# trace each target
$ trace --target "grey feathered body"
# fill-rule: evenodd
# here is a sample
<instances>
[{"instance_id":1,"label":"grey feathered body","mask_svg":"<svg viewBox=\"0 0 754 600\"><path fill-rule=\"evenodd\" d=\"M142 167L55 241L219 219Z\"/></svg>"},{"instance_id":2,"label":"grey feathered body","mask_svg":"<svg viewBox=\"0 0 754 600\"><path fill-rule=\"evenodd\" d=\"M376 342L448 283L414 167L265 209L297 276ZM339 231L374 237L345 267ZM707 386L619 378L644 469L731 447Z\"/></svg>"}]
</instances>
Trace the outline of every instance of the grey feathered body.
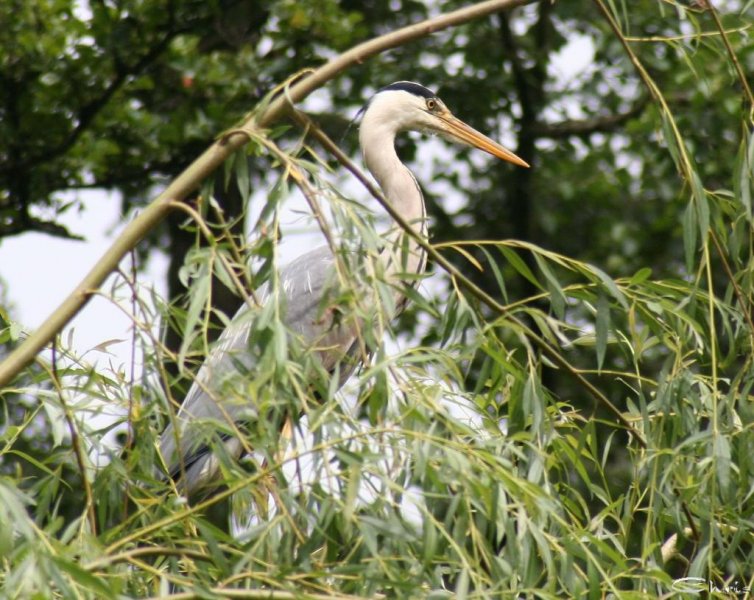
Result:
<instances>
[{"instance_id":1,"label":"grey feathered body","mask_svg":"<svg viewBox=\"0 0 754 600\"><path fill-rule=\"evenodd\" d=\"M176 417L177 431L171 424L161 436L160 450L172 478L180 478L179 488L189 495L213 479L218 469L218 460L187 426L193 421L213 420L230 425L255 418L255 406L244 397L244 372L253 374L254 355L250 351L249 337L254 311L245 305L237 313L200 370ZM363 315L338 313L338 302L330 303L328 299L338 297L340 289L335 260L330 247L322 247L304 255L283 268L279 275L279 288L284 296L281 306L283 323L307 350L314 352L324 368L331 372L338 366L341 385L348 378L361 354L357 337ZM427 229L425 207L419 186L411 173L400 161L394 149L395 134L402 130L431 128L437 123L429 113L427 99L439 102L429 90L411 82L399 82L384 89L374 97L365 110L359 133L365 163L380 185L387 199L399 214L425 236ZM360 295L360 303L385 314L371 322L387 322L406 302L400 286L415 283L405 278L406 273L423 272L426 257L420 244L397 228L387 235L378 261L383 280L394 287L392 294L377 294L368 286L353 291ZM244 446L237 435L228 434L222 441L231 456L238 456ZM256 294L261 305L269 300L269 287L264 287ZM380 339L381 332L375 331L371 339ZM355 255L351 258L369 260L364 256ZM384 303L391 295L395 302Z\"/></svg>"},{"instance_id":2,"label":"grey feathered body","mask_svg":"<svg viewBox=\"0 0 754 600\"><path fill-rule=\"evenodd\" d=\"M177 415L178 437L171 423L161 436L160 451L172 477L182 476L180 484L185 491L191 492L212 477L218 466L217 459L206 446L196 441L196 436L185 435L188 423L200 420L237 421L253 417L254 407L244 403L226 401L229 396L242 396L243 372L252 370L252 356L249 350L249 336L252 326L252 309L245 303L238 311L199 371ZM281 319L290 332L296 336L304 347L318 347L316 351L323 367L329 371L347 354L356 340L356 329L347 321L335 321L322 304L323 296L336 294L338 285L333 253L326 245L300 257L281 269L279 277L280 288L285 297L280 304L283 311ZM239 455L243 445L234 436L224 441L230 455ZM341 365L340 376L344 381L354 369L355 361L346 361ZM256 296L262 306L269 299L269 287L265 284Z\"/></svg>"}]
</instances>

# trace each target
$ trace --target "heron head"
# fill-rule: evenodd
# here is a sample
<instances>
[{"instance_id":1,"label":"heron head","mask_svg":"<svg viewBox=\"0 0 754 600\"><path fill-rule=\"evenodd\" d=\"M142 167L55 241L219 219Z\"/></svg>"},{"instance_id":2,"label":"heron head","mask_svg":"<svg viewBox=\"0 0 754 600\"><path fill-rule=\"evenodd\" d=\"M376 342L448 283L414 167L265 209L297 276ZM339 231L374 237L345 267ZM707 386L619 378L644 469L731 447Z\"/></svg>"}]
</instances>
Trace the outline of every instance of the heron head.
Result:
<instances>
[{"instance_id":1,"label":"heron head","mask_svg":"<svg viewBox=\"0 0 754 600\"><path fill-rule=\"evenodd\" d=\"M407 130L413 130L436 134L450 141L478 148L501 159L523 167L529 166L526 162L509 150L454 116L437 95L423 86L414 82L400 81L385 87L378 91L367 106L362 127L387 127L394 133Z\"/></svg>"}]
</instances>

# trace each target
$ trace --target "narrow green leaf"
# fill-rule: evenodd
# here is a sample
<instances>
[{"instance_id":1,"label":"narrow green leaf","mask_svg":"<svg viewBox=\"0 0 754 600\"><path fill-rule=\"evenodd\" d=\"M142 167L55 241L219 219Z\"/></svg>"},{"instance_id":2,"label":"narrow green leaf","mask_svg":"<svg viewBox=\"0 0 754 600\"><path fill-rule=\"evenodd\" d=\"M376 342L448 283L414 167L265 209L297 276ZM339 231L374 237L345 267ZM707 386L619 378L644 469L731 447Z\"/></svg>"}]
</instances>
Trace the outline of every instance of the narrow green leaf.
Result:
<instances>
[{"instance_id":1,"label":"narrow green leaf","mask_svg":"<svg viewBox=\"0 0 754 600\"><path fill-rule=\"evenodd\" d=\"M708 233L710 217L709 203L701 181L696 171L691 173L691 183L694 201L696 207L698 218L698 224L702 241L706 238Z\"/></svg>"},{"instance_id":2,"label":"narrow green leaf","mask_svg":"<svg viewBox=\"0 0 754 600\"><path fill-rule=\"evenodd\" d=\"M709 555L711 550L709 542L698 550L687 572L687 576L702 578L706 581L707 579L709 565L708 564Z\"/></svg>"},{"instance_id":3,"label":"narrow green leaf","mask_svg":"<svg viewBox=\"0 0 754 600\"><path fill-rule=\"evenodd\" d=\"M697 216L692 199L687 205L682 218L683 238L685 255L686 267L689 272L692 272L694 267L694 258L696 253L697 235L698 231L697 226Z\"/></svg>"},{"instance_id":4,"label":"narrow green leaf","mask_svg":"<svg viewBox=\"0 0 754 600\"><path fill-rule=\"evenodd\" d=\"M727 436L718 433L713 439L713 454L715 461L715 470L717 479L723 495L726 496L730 485L731 461L731 452L730 443Z\"/></svg>"},{"instance_id":5,"label":"narrow green leaf","mask_svg":"<svg viewBox=\"0 0 754 600\"><path fill-rule=\"evenodd\" d=\"M287 197L289 190L287 179L280 178L271 188L267 196L267 200L262 209L254 228L257 230L269 222L272 216L278 208L283 198Z\"/></svg>"},{"instance_id":6,"label":"narrow green leaf","mask_svg":"<svg viewBox=\"0 0 754 600\"><path fill-rule=\"evenodd\" d=\"M681 164L679 151L674 133L668 117L663 111L662 117L663 138L674 162L679 171L683 171Z\"/></svg>"},{"instance_id":7,"label":"narrow green leaf","mask_svg":"<svg viewBox=\"0 0 754 600\"><path fill-rule=\"evenodd\" d=\"M245 151L241 150L235 154L234 166L236 183L243 203L247 202L251 191L248 157Z\"/></svg>"},{"instance_id":8,"label":"narrow green leaf","mask_svg":"<svg viewBox=\"0 0 754 600\"><path fill-rule=\"evenodd\" d=\"M437 549L437 545L438 539L437 530L433 522L429 521L425 521L423 528L423 533L424 537L423 542L423 558L426 563L430 563L434 559Z\"/></svg>"},{"instance_id":9,"label":"narrow green leaf","mask_svg":"<svg viewBox=\"0 0 754 600\"><path fill-rule=\"evenodd\" d=\"M455 292L451 292L449 298L442 316L441 329L441 345L446 345L454 333L458 321L457 317L459 309L459 303Z\"/></svg>"},{"instance_id":10,"label":"narrow green leaf","mask_svg":"<svg viewBox=\"0 0 754 600\"><path fill-rule=\"evenodd\" d=\"M620 304L625 310L628 310L629 304L625 296L617 286L614 280L603 271L594 265L589 265L590 270L599 278L611 294ZM651 268L649 272L651 275Z\"/></svg>"},{"instance_id":11,"label":"narrow green leaf","mask_svg":"<svg viewBox=\"0 0 754 600\"><path fill-rule=\"evenodd\" d=\"M201 267L199 273L191 287L190 301L186 316L183 339L179 353L179 365L182 365L191 344L194 338L194 330L199 322L204 309L206 306L210 291L211 279L206 262Z\"/></svg>"},{"instance_id":12,"label":"narrow green leaf","mask_svg":"<svg viewBox=\"0 0 754 600\"><path fill-rule=\"evenodd\" d=\"M284 324L279 320L273 321L273 333L274 355L276 363L281 366L287 361L287 333Z\"/></svg>"},{"instance_id":13,"label":"narrow green leaf","mask_svg":"<svg viewBox=\"0 0 754 600\"><path fill-rule=\"evenodd\" d=\"M558 281L548 266L546 262L540 255L535 253L534 257L540 270L545 277L547 283L547 287L550 297L550 302L554 313L559 319L563 319L565 314L566 298Z\"/></svg>"},{"instance_id":14,"label":"narrow green leaf","mask_svg":"<svg viewBox=\"0 0 754 600\"><path fill-rule=\"evenodd\" d=\"M468 570L465 568L461 570L456 587L455 594L455 598L458 600L463 600L468 597L469 587L469 575Z\"/></svg>"},{"instance_id":15,"label":"narrow green leaf","mask_svg":"<svg viewBox=\"0 0 754 600\"><path fill-rule=\"evenodd\" d=\"M275 315L275 305L277 301L278 290L272 290L267 299L261 306L254 325L254 330L260 330L268 328L270 324L274 319Z\"/></svg>"},{"instance_id":16,"label":"narrow green leaf","mask_svg":"<svg viewBox=\"0 0 754 600\"><path fill-rule=\"evenodd\" d=\"M640 269L631 277L630 282L633 285L637 285L649 279L652 274L652 269L648 267L644 267Z\"/></svg>"},{"instance_id":17,"label":"narrow green leaf","mask_svg":"<svg viewBox=\"0 0 754 600\"><path fill-rule=\"evenodd\" d=\"M3 556L9 556L11 548L16 540L15 534L19 534L25 538L27 542L32 542L35 538L35 529L25 506L33 504L32 499L7 481L0 479L0 549L4 552Z\"/></svg>"},{"instance_id":18,"label":"narrow green leaf","mask_svg":"<svg viewBox=\"0 0 754 600\"><path fill-rule=\"evenodd\" d=\"M214 201L215 180L215 176L211 176L203 181L201 188L200 197L205 200L199 203L198 207L202 217L206 217L207 209L209 207L210 203ZM230 164L230 160L223 163L226 165Z\"/></svg>"},{"instance_id":19,"label":"narrow green leaf","mask_svg":"<svg viewBox=\"0 0 754 600\"><path fill-rule=\"evenodd\" d=\"M356 463L349 465L347 481L346 496L344 501L343 512L344 518L348 521L352 520L357 503L359 489L362 483L361 478L361 465Z\"/></svg>"},{"instance_id":20,"label":"narrow green leaf","mask_svg":"<svg viewBox=\"0 0 754 600\"><path fill-rule=\"evenodd\" d=\"M504 302L508 303L508 297L503 275L497 263L489 251L484 246L480 245L479 247L486 257L497 283Z\"/></svg>"},{"instance_id":21,"label":"narrow green leaf","mask_svg":"<svg viewBox=\"0 0 754 600\"><path fill-rule=\"evenodd\" d=\"M70 578L76 583L81 586L97 593L98 597L103 598L114 598L115 595L108 585L96 577L73 562L56 555L51 555L51 559L56 566L67 573Z\"/></svg>"},{"instance_id":22,"label":"narrow green leaf","mask_svg":"<svg viewBox=\"0 0 754 600\"><path fill-rule=\"evenodd\" d=\"M232 275L217 255L213 263L213 273L217 278L225 287L234 292L237 292L236 286L231 276ZM225 252L222 248L217 248L217 252ZM232 264L232 259L228 259L228 264Z\"/></svg>"},{"instance_id":23,"label":"narrow green leaf","mask_svg":"<svg viewBox=\"0 0 754 600\"><path fill-rule=\"evenodd\" d=\"M734 167L734 173L733 184L734 196L740 201L746 212L747 219L752 223L752 186L754 182L754 178L752 174L754 171L754 145L752 136L747 131L744 136L741 142Z\"/></svg>"},{"instance_id":24,"label":"narrow green leaf","mask_svg":"<svg viewBox=\"0 0 754 600\"><path fill-rule=\"evenodd\" d=\"M600 371L604 362L607 345L608 335L610 324L610 307L609 303L604 295L600 294L597 300L596 307L595 333L596 341L595 341L597 360L597 367Z\"/></svg>"},{"instance_id":25,"label":"narrow green leaf","mask_svg":"<svg viewBox=\"0 0 754 600\"><path fill-rule=\"evenodd\" d=\"M508 262L515 270L533 284L539 289L543 289L542 286L526 264L515 251L505 246L498 246Z\"/></svg>"},{"instance_id":26,"label":"narrow green leaf","mask_svg":"<svg viewBox=\"0 0 754 600\"><path fill-rule=\"evenodd\" d=\"M20 450L10 449L12 450L7 450L7 454L12 454L18 456L32 465L51 476L55 476L54 472L41 462L32 455L27 453ZM0 456L6 453L4 452L0 452Z\"/></svg>"}]
</instances>

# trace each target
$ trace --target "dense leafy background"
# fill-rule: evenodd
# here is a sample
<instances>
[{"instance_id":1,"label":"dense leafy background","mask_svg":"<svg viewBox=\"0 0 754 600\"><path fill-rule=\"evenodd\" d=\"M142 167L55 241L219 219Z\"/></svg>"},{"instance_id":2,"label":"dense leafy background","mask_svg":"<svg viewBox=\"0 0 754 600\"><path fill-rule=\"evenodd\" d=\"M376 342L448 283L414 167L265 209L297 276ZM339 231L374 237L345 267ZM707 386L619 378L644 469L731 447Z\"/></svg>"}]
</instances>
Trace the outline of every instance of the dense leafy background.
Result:
<instances>
[{"instance_id":1,"label":"dense leafy background","mask_svg":"<svg viewBox=\"0 0 754 600\"><path fill-rule=\"evenodd\" d=\"M337 394L269 313L255 321L258 368L247 389L263 416L245 432L257 453L242 465L226 464L227 490L205 502L184 502L153 477L154 442L224 320L259 282L277 265L277 224L299 168L325 201L329 230L375 241L371 211L329 189L320 146L303 147L296 126L255 140L190 204L197 212L179 211L137 249L143 255L158 247L170 255L169 298L147 298L136 273L125 272L107 293L133 295L134 344L144 355L143 376L135 381L119 372L95 372L59 343L54 364L39 362L3 392L0 419L0 587L9 597L93 597L162 595L184 589L209 596L233 588L363 596L657 597L677 592L681 576L731 591L754 586L752 479L752 248L753 98L745 79L754 69L751 2L662 2L540 2L396 49L337 78L312 118L350 152L356 152L347 117L380 85L409 78L434 88L460 117L514 146L533 169L512 169L460 148L431 152L425 142L401 141L400 150L422 181L433 221L433 243L469 280L452 279L433 261L434 277L390 331L364 340L376 356ZM58 215L76 207L60 193L83 188L117 188L125 211L142 205L216 137L289 76L363 40L457 5L453 2L217 1L91 1L87 9L68 0L3 1L0 13L0 237L40 230L58 236L78 235L57 224ZM100 445L111 426L93 418L103 404L122 408L130 451L120 456ZM558 52L579 39L595 54L591 67L567 81L556 72ZM343 308L376 319L359 293L344 293ZM385 282L355 272L351 281L386 299ZM250 193L267 190L262 217L246 218ZM278 433L283 420L303 412L290 443ZM15 344L19 327L10 324L0 332L2 344ZM232 495L235 536L223 516ZM113 454L108 468L94 468L94 456ZM326 401L312 402L311 385Z\"/></svg>"}]
</instances>

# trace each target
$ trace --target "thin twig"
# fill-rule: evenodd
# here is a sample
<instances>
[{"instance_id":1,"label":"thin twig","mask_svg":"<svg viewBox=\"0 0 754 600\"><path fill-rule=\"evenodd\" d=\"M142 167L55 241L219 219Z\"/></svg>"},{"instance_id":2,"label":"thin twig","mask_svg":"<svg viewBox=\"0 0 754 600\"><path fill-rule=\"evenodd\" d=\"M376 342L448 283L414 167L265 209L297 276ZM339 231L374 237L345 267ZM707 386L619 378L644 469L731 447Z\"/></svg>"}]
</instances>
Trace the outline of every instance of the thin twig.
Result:
<instances>
[{"instance_id":1,"label":"thin twig","mask_svg":"<svg viewBox=\"0 0 754 600\"><path fill-rule=\"evenodd\" d=\"M741 311L745 320L749 327L752 346L754 346L754 321L752 318L752 307L747 301L745 296L731 268L718 237L713 230L710 230L710 236L715 246L727 277L731 283L735 295L741 307Z\"/></svg>"},{"instance_id":2,"label":"thin twig","mask_svg":"<svg viewBox=\"0 0 754 600\"><path fill-rule=\"evenodd\" d=\"M52 349L52 361L50 366L43 361L38 361L43 369L47 371L49 377L57 393L71 437L71 444L77 464L84 489L86 501L86 511L89 522L91 533L96 536L97 532L95 509L92 490L87 474L85 454L81 444L79 432L73 414L64 396L64 391L59 379L57 361L57 342Z\"/></svg>"},{"instance_id":3,"label":"thin twig","mask_svg":"<svg viewBox=\"0 0 754 600\"><path fill-rule=\"evenodd\" d=\"M28 215L21 221L11 223L7 225L0 225L0 237L4 238L29 232L31 231L44 233L50 236L70 240L83 241L85 238L81 235L70 232L66 227L53 221L48 221L39 219Z\"/></svg>"},{"instance_id":4,"label":"thin twig","mask_svg":"<svg viewBox=\"0 0 754 600\"><path fill-rule=\"evenodd\" d=\"M712 0L706 0L708 10L712 16L716 26L735 69L744 92L749 104L749 119L750 123L754 123L754 95L749 84L745 73L736 54L731 45L726 32L712 3Z\"/></svg>"},{"instance_id":5,"label":"thin twig","mask_svg":"<svg viewBox=\"0 0 754 600\"><path fill-rule=\"evenodd\" d=\"M175 556L183 558L185 557L201 561L209 561L212 559L208 554L183 548L173 548L158 546L151 546L147 547L141 546L119 553L111 555L106 555L82 566L86 571L93 572L103 568L124 562L128 562L136 558L144 556Z\"/></svg>"},{"instance_id":6,"label":"thin twig","mask_svg":"<svg viewBox=\"0 0 754 600\"><path fill-rule=\"evenodd\" d=\"M588 136L594 133L601 133L613 131L628 121L640 115L648 104L648 97L642 96L632 107L621 113L598 116L590 119L576 120L567 120L556 123L537 123L532 126L531 131L535 136L556 139L573 136Z\"/></svg>"},{"instance_id":7,"label":"thin twig","mask_svg":"<svg viewBox=\"0 0 754 600\"><path fill-rule=\"evenodd\" d=\"M240 280L232 265L222 253L218 253L217 256L219 261L233 283L237 294L242 297L250 308L258 308L260 304L253 289L250 285L249 277L244 277L249 285L248 287ZM175 202L170 205L176 210L185 212L194 221L201 231L206 240L212 247L216 247L218 242L209 227L198 212L186 203L179 202Z\"/></svg>"},{"instance_id":8,"label":"thin twig","mask_svg":"<svg viewBox=\"0 0 754 600\"><path fill-rule=\"evenodd\" d=\"M303 598L311 600L366 600L366 597L334 593L321 594L315 593L291 592L271 590L243 590L231 588L215 587L205 591L223 598L250 600L294 600ZM190 600L205 597L204 593L200 595L194 592L183 592L162 596L152 597L148 600ZM369 599L385 597L380 594L368 596Z\"/></svg>"},{"instance_id":9,"label":"thin twig","mask_svg":"<svg viewBox=\"0 0 754 600\"><path fill-rule=\"evenodd\" d=\"M672 42L694 40L705 37L716 37L720 35L720 30L714 31L705 31L673 36L624 36L627 41L633 43L668 43ZM749 30L752 26L746 25L740 27L724 30L724 34L739 33L743 33Z\"/></svg>"},{"instance_id":10,"label":"thin twig","mask_svg":"<svg viewBox=\"0 0 754 600\"><path fill-rule=\"evenodd\" d=\"M128 398L127 431L127 435L125 447L130 451L134 442L135 399L134 396L135 380L137 331L136 318L138 303L137 280L137 253L133 249L130 253L131 261L131 277L127 277L125 272L120 273L131 290L131 308L134 318L132 324L131 335L130 368ZM128 502L130 479L126 483L126 487L123 497L123 515L126 516L128 512Z\"/></svg>"}]
</instances>

